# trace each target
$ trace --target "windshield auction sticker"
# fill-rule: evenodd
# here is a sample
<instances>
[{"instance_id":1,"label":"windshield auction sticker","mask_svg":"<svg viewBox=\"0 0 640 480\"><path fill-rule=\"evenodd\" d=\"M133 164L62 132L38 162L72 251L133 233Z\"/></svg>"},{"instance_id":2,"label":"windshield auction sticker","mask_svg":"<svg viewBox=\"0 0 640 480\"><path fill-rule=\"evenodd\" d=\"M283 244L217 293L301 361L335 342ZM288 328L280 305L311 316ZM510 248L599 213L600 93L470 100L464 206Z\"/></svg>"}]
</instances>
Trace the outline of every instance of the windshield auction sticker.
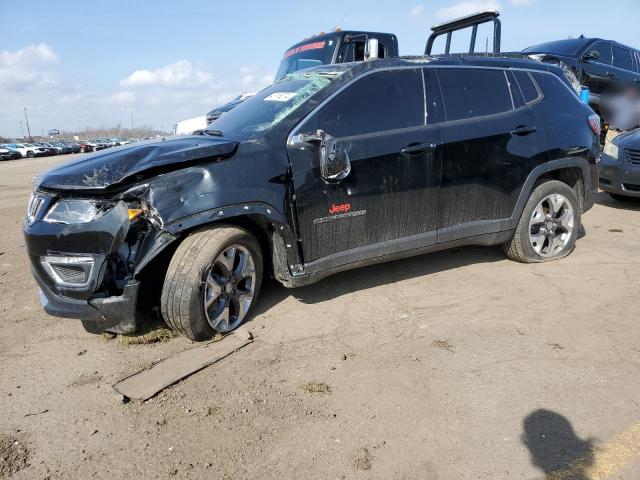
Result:
<instances>
[{"instance_id":1,"label":"windshield auction sticker","mask_svg":"<svg viewBox=\"0 0 640 480\"><path fill-rule=\"evenodd\" d=\"M264 101L283 102L287 102L297 95L296 94L295 92L275 92L264 98Z\"/></svg>"}]
</instances>

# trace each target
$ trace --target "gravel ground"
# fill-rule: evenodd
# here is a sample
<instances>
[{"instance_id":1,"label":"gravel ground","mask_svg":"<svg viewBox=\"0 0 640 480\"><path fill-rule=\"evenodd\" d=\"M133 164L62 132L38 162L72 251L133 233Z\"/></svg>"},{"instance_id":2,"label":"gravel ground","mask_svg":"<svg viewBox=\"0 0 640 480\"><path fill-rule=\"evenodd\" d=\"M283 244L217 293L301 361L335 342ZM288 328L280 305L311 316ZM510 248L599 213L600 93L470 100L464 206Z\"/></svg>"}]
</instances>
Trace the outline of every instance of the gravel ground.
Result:
<instances>
[{"instance_id":1,"label":"gravel ground","mask_svg":"<svg viewBox=\"0 0 640 480\"><path fill-rule=\"evenodd\" d=\"M514 479L640 479L640 328L638 324L640 273L640 203L617 203L601 192L596 206L583 217L586 232L574 253L564 260L540 265L523 265L507 261L499 248L462 248L338 274L312 286L290 291L269 281L248 327L257 340L219 363L193 375L149 401L119 404L111 392L111 384L131 373L192 344L183 338L158 334L156 343L132 342L86 334L78 322L44 315L25 255L21 226L33 175L64 160L57 157L0 162L0 219L4 225L0 248L0 478L24 479L45 478L173 478L437 479L441 480Z\"/></svg>"}]
</instances>

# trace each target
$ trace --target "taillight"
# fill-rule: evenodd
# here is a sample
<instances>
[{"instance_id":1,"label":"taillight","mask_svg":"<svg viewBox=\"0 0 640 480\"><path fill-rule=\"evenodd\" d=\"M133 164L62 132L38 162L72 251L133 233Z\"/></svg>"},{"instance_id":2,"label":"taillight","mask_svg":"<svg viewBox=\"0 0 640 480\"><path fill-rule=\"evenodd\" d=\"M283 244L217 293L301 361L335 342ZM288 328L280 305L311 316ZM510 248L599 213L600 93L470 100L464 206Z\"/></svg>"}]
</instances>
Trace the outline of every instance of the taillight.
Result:
<instances>
[{"instance_id":1,"label":"taillight","mask_svg":"<svg viewBox=\"0 0 640 480\"><path fill-rule=\"evenodd\" d=\"M591 129L596 136L599 137L601 133L601 128L600 117L596 114L591 114L588 118L588 122Z\"/></svg>"}]
</instances>

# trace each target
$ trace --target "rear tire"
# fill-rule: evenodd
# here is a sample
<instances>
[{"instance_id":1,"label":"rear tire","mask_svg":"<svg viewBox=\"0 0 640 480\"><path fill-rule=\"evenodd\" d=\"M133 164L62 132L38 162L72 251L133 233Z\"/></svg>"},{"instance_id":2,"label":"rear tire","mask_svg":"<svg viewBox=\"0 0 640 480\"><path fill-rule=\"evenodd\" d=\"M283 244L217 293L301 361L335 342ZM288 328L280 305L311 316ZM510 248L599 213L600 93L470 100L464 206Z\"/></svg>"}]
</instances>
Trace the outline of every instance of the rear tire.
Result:
<instances>
[{"instance_id":1,"label":"rear tire","mask_svg":"<svg viewBox=\"0 0 640 480\"><path fill-rule=\"evenodd\" d=\"M32 151L28 151L27 153L27 157L29 158L33 158L35 157L35 153Z\"/></svg>"},{"instance_id":2,"label":"rear tire","mask_svg":"<svg viewBox=\"0 0 640 480\"><path fill-rule=\"evenodd\" d=\"M575 247L575 243L581 228L581 219L579 203L573 189L563 182L550 180L536 186L530 196L524 208L512 239L502 246L507 257L512 260L523 263L537 263L560 259L565 257L571 253Z\"/></svg>"},{"instance_id":3,"label":"rear tire","mask_svg":"<svg viewBox=\"0 0 640 480\"><path fill-rule=\"evenodd\" d=\"M200 341L209 339L217 332L228 332L238 327L247 317L258 297L262 280L263 264L261 248L254 236L245 230L234 226L220 225L193 232L179 246L173 256L167 271L161 297L161 310L163 318L170 327L190 339Z\"/></svg>"}]
</instances>

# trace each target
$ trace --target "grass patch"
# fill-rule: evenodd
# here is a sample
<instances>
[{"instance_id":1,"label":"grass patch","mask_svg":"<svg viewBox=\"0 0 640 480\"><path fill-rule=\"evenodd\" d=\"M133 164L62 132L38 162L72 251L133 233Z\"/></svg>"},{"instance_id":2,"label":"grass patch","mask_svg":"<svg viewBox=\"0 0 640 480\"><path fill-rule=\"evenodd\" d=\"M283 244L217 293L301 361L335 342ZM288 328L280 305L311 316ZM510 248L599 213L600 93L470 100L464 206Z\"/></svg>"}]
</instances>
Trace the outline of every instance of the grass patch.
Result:
<instances>
[{"instance_id":1,"label":"grass patch","mask_svg":"<svg viewBox=\"0 0 640 480\"><path fill-rule=\"evenodd\" d=\"M161 327L156 329L155 329L139 335L119 335L118 339L121 344L126 346L135 345L143 345L166 342L177 336L178 333L167 328Z\"/></svg>"}]
</instances>

